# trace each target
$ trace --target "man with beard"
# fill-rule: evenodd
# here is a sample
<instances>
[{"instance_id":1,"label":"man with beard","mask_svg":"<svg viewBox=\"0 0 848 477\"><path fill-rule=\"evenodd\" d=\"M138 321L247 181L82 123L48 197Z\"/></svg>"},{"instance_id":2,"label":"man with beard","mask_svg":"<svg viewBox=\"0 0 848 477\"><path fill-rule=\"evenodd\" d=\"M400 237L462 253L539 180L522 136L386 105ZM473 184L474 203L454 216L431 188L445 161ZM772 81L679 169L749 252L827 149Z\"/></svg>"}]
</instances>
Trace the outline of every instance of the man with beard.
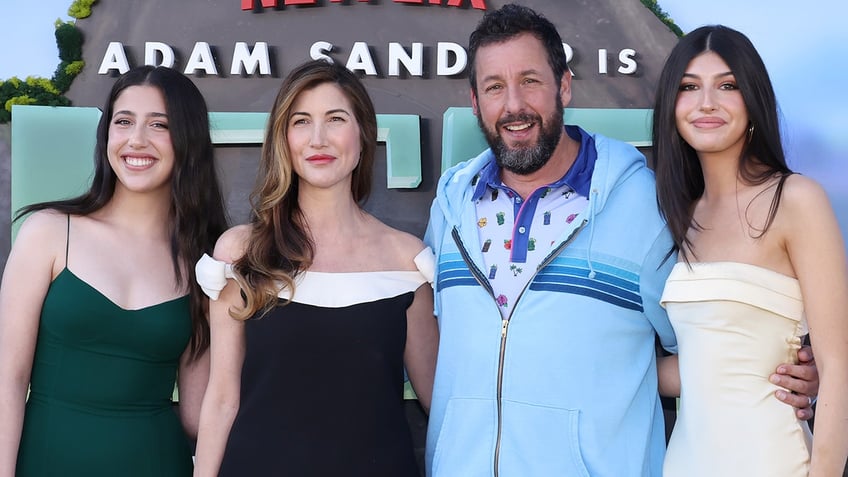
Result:
<instances>
[{"instance_id":1,"label":"man with beard","mask_svg":"<svg viewBox=\"0 0 848 477\"><path fill-rule=\"evenodd\" d=\"M642 154L629 145L563 123L563 109L571 97L571 83L560 36L550 22L526 7L507 5L486 15L470 37L469 60L472 106L491 149L445 173L440 181L425 240L436 252L438 266L435 289L441 339L427 441L426 470L431 477L522 476L660 476L665 445L663 417L659 399L655 340L674 353L676 338L658 299L675 258L668 255L673 243L656 206L654 180ZM669 394L678 392L674 358L664 360L675 379L661 384ZM797 407L808 407L807 397L788 394L783 399ZM801 391L815 389L798 380L789 382Z\"/></svg>"}]
</instances>

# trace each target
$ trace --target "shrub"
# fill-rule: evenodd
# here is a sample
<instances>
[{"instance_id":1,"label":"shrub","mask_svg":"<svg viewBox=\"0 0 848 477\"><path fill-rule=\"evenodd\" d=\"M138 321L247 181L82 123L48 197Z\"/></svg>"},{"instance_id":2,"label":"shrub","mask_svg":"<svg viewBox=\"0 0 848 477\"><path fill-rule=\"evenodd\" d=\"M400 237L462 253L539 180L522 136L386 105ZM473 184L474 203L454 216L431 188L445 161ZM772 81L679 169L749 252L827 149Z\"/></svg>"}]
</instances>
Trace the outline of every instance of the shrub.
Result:
<instances>
[{"instance_id":1,"label":"shrub","mask_svg":"<svg viewBox=\"0 0 848 477\"><path fill-rule=\"evenodd\" d=\"M59 52L59 57L64 62L70 62L82 59L82 44L83 40L81 31L72 23L68 22L62 22L55 28L55 36Z\"/></svg>"},{"instance_id":2,"label":"shrub","mask_svg":"<svg viewBox=\"0 0 848 477\"><path fill-rule=\"evenodd\" d=\"M55 36L61 62L57 67L52 78L28 77L23 81L16 77L0 82L0 123L5 123L11 120L11 107L15 104L33 104L51 106L66 106L71 103L63 94L68 90L73 80L83 70L82 49L83 35L73 22L56 21ZM69 10L69 15L79 19L90 15L91 6L97 0L76 0Z\"/></svg>"},{"instance_id":3,"label":"shrub","mask_svg":"<svg viewBox=\"0 0 848 477\"><path fill-rule=\"evenodd\" d=\"M68 10L68 15L73 18L80 19L86 18L91 15L91 8L94 3L96 3L96 0L74 0Z\"/></svg>"},{"instance_id":4,"label":"shrub","mask_svg":"<svg viewBox=\"0 0 848 477\"><path fill-rule=\"evenodd\" d=\"M642 4L651 11L674 33L680 38L684 35L683 31L679 28L662 8L658 5L657 0L641 0Z\"/></svg>"}]
</instances>

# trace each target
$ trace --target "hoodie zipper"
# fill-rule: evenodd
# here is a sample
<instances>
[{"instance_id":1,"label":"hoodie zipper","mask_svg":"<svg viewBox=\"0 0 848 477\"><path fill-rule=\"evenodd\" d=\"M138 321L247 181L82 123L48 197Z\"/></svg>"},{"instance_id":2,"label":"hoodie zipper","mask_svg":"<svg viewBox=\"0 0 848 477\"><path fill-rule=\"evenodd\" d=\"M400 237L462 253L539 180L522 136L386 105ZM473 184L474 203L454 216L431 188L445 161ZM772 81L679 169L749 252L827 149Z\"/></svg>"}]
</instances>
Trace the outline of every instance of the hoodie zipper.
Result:
<instances>
[{"instance_id":1,"label":"hoodie zipper","mask_svg":"<svg viewBox=\"0 0 848 477\"><path fill-rule=\"evenodd\" d=\"M585 219L580 225L538 265L534 274L527 282L515 301L515 305L507 318L502 318L501 337L498 365L496 394L497 412L497 424L496 441L493 464L494 477L499 477L499 462L502 432L502 398L503 376L508 328L512 315L524 293L540 270L552 262L555 257L576 238L577 234L584 228L589 220ZM496 303L493 288L473 261L463 243L455 225L450 233L463 259L476 280L489 294Z\"/></svg>"},{"instance_id":2,"label":"hoodie zipper","mask_svg":"<svg viewBox=\"0 0 848 477\"><path fill-rule=\"evenodd\" d=\"M490 283L485 279L482 273L470 257L468 252L462 241L459 233L456 227L454 226L451 232L452 237L463 259L476 280L488 293L495 301L494 292Z\"/></svg>"}]
</instances>

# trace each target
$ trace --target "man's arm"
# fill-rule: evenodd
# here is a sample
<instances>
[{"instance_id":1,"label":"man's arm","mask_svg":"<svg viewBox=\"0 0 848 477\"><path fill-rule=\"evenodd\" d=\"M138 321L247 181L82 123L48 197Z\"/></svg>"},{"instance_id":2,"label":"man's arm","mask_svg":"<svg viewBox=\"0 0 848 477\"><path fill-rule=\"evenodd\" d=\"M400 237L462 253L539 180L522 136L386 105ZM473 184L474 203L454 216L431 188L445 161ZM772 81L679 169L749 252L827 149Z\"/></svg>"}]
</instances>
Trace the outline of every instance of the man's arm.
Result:
<instances>
[{"instance_id":1,"label":"man's arm","mask_svg":"<svg viewBox=\"0 0 848 477\"><path fill-rule=\"evenodd\" d=\"M659 394L663 397L679 397L680 393L680 382L678 362L678 355L669 355L667 356L658 356L657 360L658 380L658 384Z\"/></svg>"},{"instance_id":2,"label":"man's arm","mask_svg":"<svg viewBox=\"0 0 848 477\"><path fill-rule=\"evenodd\" d=\"M775 392L776 398L785 403L796 408L796 416L802 420L810 420L813 416L812 403L817 395L819 386L819 378L812 350L808 345L798 351L799 364L781 364L770 377L770 381L784 389L780 389ZM677 355L658 357L657 362L660 395L664 397L678 397L680 393L680 381Z\"/></svg>"}]
</instances>

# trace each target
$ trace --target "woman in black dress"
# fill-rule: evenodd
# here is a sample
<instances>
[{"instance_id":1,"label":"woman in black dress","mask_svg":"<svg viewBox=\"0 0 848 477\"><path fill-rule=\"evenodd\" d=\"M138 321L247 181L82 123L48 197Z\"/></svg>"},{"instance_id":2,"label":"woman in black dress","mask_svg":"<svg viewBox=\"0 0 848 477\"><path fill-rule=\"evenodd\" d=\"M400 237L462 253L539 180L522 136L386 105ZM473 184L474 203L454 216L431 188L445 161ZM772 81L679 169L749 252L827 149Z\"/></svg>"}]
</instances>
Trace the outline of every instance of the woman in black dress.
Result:
<instances>
[{"instance_id":1,"label":"woman in black dress","mask_svg":"<svg viewBox=\"0 0 848 477\"><path fill-rule=\"evenodd\" d=\"M252 222L228 230L218 241L213 258L205 257L197 265L198 280L211 297L211 376L202 407L195 475L318 475L418 476L417 468L403 406L404 367L424 408L429 407L438 339L432 299L433 254L418 238L387 226L361 208L370 190L377 133L376 116L370 98L358 78L342 66L315 60L295 69L283 83L270 114L256 188L252 195Z\"/></svg>"}]
</instances>

